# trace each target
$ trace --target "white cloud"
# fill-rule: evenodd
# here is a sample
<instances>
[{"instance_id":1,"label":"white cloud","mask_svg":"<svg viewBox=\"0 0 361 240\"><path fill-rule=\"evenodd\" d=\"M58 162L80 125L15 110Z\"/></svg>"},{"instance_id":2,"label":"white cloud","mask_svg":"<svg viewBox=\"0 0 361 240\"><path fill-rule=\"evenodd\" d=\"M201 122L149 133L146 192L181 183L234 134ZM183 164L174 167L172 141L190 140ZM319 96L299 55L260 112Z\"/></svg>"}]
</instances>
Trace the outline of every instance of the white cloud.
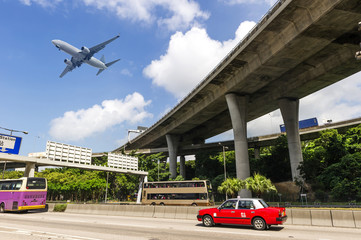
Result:
<instances>
[{"instance_id":1,"label":"white cloud","mask_svg":"<svg viewBox=\"0 0 361 240\"><path fill-rule=\"evenodd\" d=\"M197 19L200 20L208 19L209 13L201 11L198 3L192 0L135 0L130 1L128 0L82 0L88 6L93 6L101 10L105 9L116 14L119 17L123 19L128 19L141 22L150 23L157 22L159 26L164 27L172 31L179 29L186 29L195 24L197 24ZM160 16L159 12L163 12L162 16ZM169 17L162 17L167 16Z\"/></svg>"},{"instance_id":2,"label":"white cloud","mask_svg":"<svg viewBox=\"0 0 361 240\"><path fill-rule=\"evenodd\" d=\"M53 7L63 0L18 0L22 3L28 6L29 6L33 3L38 4L43 7L45 8L49 7Z\"/></svg>"},{"instance_id":3,"label":"white cloud","mask_svg":"<svg viewBox=\"0 0 361 240\"><path fill-rule=\"evenodd\" d=\"M149 24L156 22L160 27L164 27L171 31L184 30L194 25L198 25L198 21L209 19L209 13L201 10L199 4L193 0L114 0L78 0L88 7L94 7L99 10L105 10L116 14L119 18ZM19 0L24 4L30 6L32 2L38 4L44 7L53 6L65 0Z\"/></svg>"},{"instance_id":4,"label":"white cloud","mask_svg":"<svg viewBox=\"0 0 361 240\"><path fill-rule=\"evenodd\" d=\"M322 123L322 120L331 119L335 122L349 119L359 117L361 116L361 71L341 81L326 88L304 98L300 102L300 119L304 118L317 117L320 123Z\"/></svg>"},{"instance_id":5,"label":"white cloud","mask_svg":"<svg viewBox=\"0 0 361 240\"><path fill-rule=\"evenodd\" d=\"M131 77L134 75L127 69L122 69L121 72L121 74L127 76Z\"/></svg>"},{"instance_id":6,"label":"white cloud","mask_svg":"<svg viewBox=\"0 0 361 240\"><path fill-rule=\"evenodd\" d=\"M235 34L235 38L227 41L221 42L210 38L205 29L194 27L184 34L180 32L175 33L170 40L167 52L165 55L161 56L159 60L154 60L143 71L145 75L153 80L153 84L164 88L179 99L183 97L188 93L212 70L249 31L255 24L255 22L245 21L240 24Z\"/></svg>"},{"instance_id":7,"label":"white cloud","mask_svg":"<svg viewBox=\"0 0 361 240\"><path fill-rule=\"evenodd\" d=\"M238 4L263 4L265 3L271 6L275 4L278 0L222 0L227 4L233 5Z\"/></svg>"},{"instance_id":8,"label":"white cloud","mask_svg":"<svg viewBox=\"0 0 361 240\"><path fill-rule=\"evenodd\" d=\"M58 140L69 141L78 141L97 133L103 132L111 127L124 122L128 122L132 124L138 123L147 118L152 117L152 115L144 110L145 107L151 103L151 101L145 101L142 95L136 92L130 95L129 95L123 100L105 100L99 105L95 105L90 108L73 111L65 112L63 116L52 120L50 124L51 126L49 132L51 136Z\"/></svg>"}]
</instances>

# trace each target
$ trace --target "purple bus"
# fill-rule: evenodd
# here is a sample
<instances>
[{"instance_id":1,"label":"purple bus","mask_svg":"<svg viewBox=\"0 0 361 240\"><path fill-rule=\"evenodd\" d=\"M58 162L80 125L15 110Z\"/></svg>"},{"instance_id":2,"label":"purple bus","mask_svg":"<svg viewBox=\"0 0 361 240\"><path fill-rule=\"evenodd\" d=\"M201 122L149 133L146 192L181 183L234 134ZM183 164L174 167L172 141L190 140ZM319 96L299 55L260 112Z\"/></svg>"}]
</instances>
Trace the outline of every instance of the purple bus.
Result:
<instances>
[{"instance_id":1,"label":"purple bus","mask_svg":"<svg viewBox=\"0 0 361 240\"><path fill-rule=\"evenodd\" d=\"M44 178L28 177L24 177L19 179L12 179L0 180L0 212L11 211L24 211L36 209L42 209L46 208L47 182L48 181Z\"/></svg>"}]
</instances>

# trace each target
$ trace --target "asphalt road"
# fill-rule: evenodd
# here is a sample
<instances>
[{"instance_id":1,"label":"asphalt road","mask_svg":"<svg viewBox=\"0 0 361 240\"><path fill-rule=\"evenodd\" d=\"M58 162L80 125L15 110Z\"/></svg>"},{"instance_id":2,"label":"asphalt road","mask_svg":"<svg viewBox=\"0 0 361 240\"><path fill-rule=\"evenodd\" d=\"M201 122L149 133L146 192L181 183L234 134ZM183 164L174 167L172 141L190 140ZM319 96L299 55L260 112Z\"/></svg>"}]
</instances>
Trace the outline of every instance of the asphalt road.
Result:
<instances>
[{"instance_id":1,"label":"asphalt road","mask_svg":"<svg viewBox=\"0 0 361 240\"><path fill-rule=\"evenodd\" d=\"M196 220L179 220L135 217L105 216L81 214L57 213L49 212L45 213L36 212L38 213L4 213L0 214L0 240L76 240L122 239L127 240L159 240L178 239L182 240L199 239L215 240L240 239L313 239L321 240L361 239L361 229L349 228L314 227L289 225L279 226L273 226L270 230L262 231L258 231L254 230L250 227L228 226L218 226L210 228L203 227L201 223Z\"/></svg>"}]
</instances>

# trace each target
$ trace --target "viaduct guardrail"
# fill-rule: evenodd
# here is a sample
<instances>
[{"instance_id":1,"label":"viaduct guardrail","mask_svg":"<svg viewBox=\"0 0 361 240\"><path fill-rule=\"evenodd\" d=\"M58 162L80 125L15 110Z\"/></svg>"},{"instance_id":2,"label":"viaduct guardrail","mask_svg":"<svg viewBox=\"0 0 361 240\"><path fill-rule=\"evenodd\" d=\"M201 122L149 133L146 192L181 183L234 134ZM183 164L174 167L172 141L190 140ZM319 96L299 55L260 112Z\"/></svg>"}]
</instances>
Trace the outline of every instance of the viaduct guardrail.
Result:
<instances>
[{"instance_id":1,"label":"viaduct guardrail","mask_svg":"<svg viewBox=\"0 0 361 240\"><path fill-rule=\"evenodd\" d=\"M116 216L146 217L153 218L184 219L195 220L199 210L207 207L196 207L174 206L159 206L137 205L120 205L98 204L68 204L67 206L66 213L103 215ZM334 227L357 228L361 228L361 210L316 209L307 209L287 208L286 211L288 217L286 225L302 225L313 226ZM53 211L55 204L50 202L49 207L49 211Z\"/></svg>"}]
</instances>

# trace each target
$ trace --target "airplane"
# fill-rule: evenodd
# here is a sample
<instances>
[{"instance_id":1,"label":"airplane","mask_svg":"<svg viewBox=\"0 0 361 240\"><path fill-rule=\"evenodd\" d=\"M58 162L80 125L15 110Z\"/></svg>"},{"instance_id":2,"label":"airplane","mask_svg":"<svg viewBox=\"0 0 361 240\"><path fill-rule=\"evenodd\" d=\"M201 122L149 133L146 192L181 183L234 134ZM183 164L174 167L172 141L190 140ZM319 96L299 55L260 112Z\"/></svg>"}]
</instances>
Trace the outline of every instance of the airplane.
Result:
<instances>
[{"instance_id":1,"label":"airplane","mask_svg":"<svg viewBox=\"0 0 361 240\"><path fill-rule=\"evenodd\" d=\"M52 40L51 42L60 50L64 51L72 56L71 60L65 58L64 62L67 66L66 67L59 77L62 78L65 74L82 65L82 63L86 63L94 67L99 68L99 70L96 75L99 75L103 71L121 59L106 63L105 62L104 54L100 60L92 56L96 53L103 49L108 44L121 36L117 35L117 36L95 46L90 48L84 46L79 49L61 40Z\"/></svg>"}]
</instances>

